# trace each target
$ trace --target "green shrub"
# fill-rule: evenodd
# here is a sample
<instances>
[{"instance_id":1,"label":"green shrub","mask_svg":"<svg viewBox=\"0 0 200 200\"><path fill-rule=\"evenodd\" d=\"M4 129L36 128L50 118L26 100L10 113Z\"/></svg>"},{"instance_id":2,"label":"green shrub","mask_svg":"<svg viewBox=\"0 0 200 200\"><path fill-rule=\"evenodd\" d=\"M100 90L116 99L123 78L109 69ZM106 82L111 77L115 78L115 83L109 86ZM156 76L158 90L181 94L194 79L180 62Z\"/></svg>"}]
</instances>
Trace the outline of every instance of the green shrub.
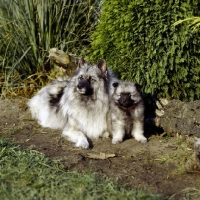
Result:
<instances>
[{"instance_id":1,"label":"green shrub","mask_svg":"<svg viewBox=\"0 0 200 200\"><path fill-rule=\"evenodd\" d=\"M96 8L98 7L100 0L65 0L61 1L57 0L9 0L11 1L4 0L0 0L0 19L1 17L0 33L0 87L13 86L18 83L21 77L23 78L35 73L50 69L50 64L48 56L50 48L56 47L76 56L80 56L83 45L88 45L90 41L90 34L96 22Z\"/></svg>"},{"instance_id":2,"label":"green shrub","mask_svg":"<svg viewBox=\"0 0 200 200\"><path fill-rule=\"evenodd\" d=\"M130 80L139 83L145 93L158 98L160 97L173 98L184 100L194 100L200 98L200 45L199 41L200 31L193 32L187 27L187 23L183 23L174 27L173 25L176 21L190 17L200 15L200 5L198 1L190 0L178 0L174 1L152 0L147 1L143 0L132 0L134 1L124 0L108 1L104 0L102 4L100 22L92 36L92 44L89 53L89 59L94 60L105 58L109 66L124 80Z\"/></svg>"}]
</instances>

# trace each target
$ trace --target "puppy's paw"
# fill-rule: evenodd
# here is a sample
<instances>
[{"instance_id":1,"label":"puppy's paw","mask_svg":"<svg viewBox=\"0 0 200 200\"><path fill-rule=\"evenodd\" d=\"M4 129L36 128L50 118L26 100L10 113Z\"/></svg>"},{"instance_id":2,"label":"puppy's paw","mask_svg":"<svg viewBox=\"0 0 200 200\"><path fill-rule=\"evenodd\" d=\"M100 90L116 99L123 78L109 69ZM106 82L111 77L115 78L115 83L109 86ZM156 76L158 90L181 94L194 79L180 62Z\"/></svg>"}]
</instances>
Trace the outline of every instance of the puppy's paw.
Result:
<instances>
[{"instance_id":1,"label":"puppy's paw","mask_svg":"<svg viewBox=\"0 0 200 200\"><path fill-rule=\"evenodd\" d=\"M89 141L88 143L87 138L79 138L79 139L75 146L81 148L85 148L85 149L89 148Z\"/></svg>"},{"instance_id":2,"label":"puppy's paw","mask_svg":"<svg viewBox=\"0 0 200 200\"><path fill-rule=\"evenodd\" d=\"M122 142L122 139L114 138L112 140L112 144L117 144Z\"/></svg>"},{"instance_id":3,"label":"puppy's paw","mask_svg":"<svg viewBox=\"0 0 200 200\"><path fill-rule=\"evenodd\" d=\"M135 136L135 138L138 142L145 143L147 142L147 138L142 135L139 135Z\"/></svg>"}]
</instances>

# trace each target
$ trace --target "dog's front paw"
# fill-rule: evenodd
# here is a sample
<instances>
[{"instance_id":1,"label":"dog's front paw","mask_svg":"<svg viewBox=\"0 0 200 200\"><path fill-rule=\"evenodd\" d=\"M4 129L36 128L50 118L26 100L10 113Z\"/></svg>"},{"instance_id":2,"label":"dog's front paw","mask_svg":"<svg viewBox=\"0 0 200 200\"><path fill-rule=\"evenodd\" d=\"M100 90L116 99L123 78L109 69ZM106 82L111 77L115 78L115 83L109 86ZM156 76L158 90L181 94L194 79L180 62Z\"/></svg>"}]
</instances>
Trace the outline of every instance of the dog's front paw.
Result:
<instances>
[{"instance_id":1,"label":"dog's front paw","mask_svg":"<svg viewBox=\"0 0 200 200\"><path fill-rule=\"evenodd\" d=\"M79 138L79 139L75 146L81 148L85 148L85 149L89 148L89 141L88 143L87 138Z\"/></svg>"},{"instance_id":2,"label":"dog's front paw","mask_svg":"<svg viewBox=\"0 0 200 200\"><path fill-rule=\"evenodd\" d=\"M145 143L147 142L147 138L142 135L137 135L139 136L135 136L135 138L138 142Z\"/></svg>"}]
</instances>

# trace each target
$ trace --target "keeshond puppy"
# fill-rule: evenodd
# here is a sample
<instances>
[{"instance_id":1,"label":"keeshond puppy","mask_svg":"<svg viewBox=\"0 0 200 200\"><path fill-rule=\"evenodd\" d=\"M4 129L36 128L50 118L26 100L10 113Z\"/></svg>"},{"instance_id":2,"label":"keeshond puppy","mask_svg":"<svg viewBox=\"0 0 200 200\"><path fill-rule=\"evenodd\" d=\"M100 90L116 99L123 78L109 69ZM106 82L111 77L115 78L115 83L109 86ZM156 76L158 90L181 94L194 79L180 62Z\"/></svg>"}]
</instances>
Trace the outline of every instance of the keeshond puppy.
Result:
<instances>
[{"instance_id":1,"label":"keeshond puppy","mask_svg":"<svg viewBox=\"0 0 200 200\"><path fill-rule=\"evenodd\" d=\"M75 143L76 147L89 148L89 140L94 138L96 139L102 136L108 137L110 129L109 122L109 88L111 76L107 69L105 60L103 60L98 64L93 66L82 59L80 59L78 66L70 80L64 81L59 81L57 80L43 88L29 101L28 106L29 106L33 117L37 119L42 126L46 127L63 129L62 135L70 141Z\"/></svg>"},{"instance_id":2,"label":"keeshond puppy","mask_svg":"<svg viewBox=\"0 0 200 200\"><path fill-rule=\"evenodd\" d=\"M112 143L114 144L122 142L125 136L126 135L134 137L137 141L144 143L148 142L147 141L146 136L145 138L143 134L144 132L144 106L142 98L138 88L138 84L131 82L125 82L120 81L112 83L113 90L111 96L110 109L111 113L112 129Z\"/></svg>"}]
</instances>

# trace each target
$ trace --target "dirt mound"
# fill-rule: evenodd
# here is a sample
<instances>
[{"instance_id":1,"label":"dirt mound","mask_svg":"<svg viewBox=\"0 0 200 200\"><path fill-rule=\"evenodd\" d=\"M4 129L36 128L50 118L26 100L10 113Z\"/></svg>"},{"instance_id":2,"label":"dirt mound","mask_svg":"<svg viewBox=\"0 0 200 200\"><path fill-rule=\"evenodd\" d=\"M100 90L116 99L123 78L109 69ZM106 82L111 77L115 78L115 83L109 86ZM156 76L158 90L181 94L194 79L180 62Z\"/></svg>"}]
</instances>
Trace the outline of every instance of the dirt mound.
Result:
<instances>
[{"instance_id":1,"label":"dirt mound","mask_svg":"<svg viewBox=\"0 0 200 200\"><path fill-rule=\"evenodd\" d=\"M195 101L191 102L183 102L178 100L174 100L168 101L167 105L162 105L162 100L161 98L161 103L160 105L158 101L157 103L158 107L157 113L156 122L157 125L162 127L167 133L178 133L182 135L191 135L195 136L200 137L200 100Z\"/></svg>"}]
</instances>

